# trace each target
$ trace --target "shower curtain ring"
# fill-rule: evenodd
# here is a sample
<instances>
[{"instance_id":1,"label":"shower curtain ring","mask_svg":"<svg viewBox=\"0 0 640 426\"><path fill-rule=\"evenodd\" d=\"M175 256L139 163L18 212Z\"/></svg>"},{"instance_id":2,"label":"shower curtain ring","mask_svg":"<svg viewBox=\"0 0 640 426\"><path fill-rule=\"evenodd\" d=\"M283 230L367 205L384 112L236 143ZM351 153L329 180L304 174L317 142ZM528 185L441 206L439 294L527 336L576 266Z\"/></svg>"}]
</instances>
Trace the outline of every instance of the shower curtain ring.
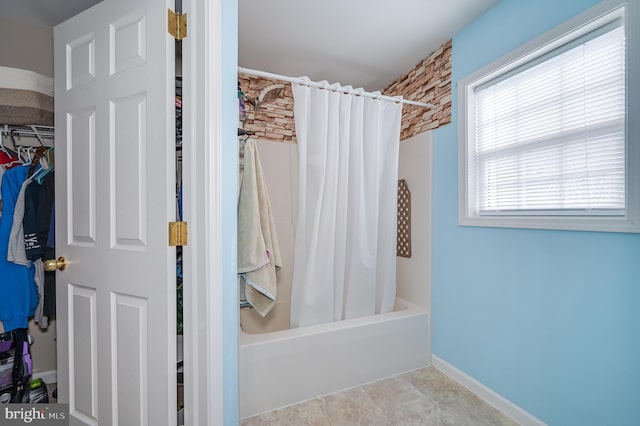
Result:
<instances>
[{"instance_id":1,"label":"shower curtain ring","mask_svg":"<svg viewBox=\"0 0 640 426\"><path fill-rule=\"evenodd\" d=\"M300 84L304 86L310 86L311 81L309 77L307 76L302 76L304 77L300 77L301 82Z\"/></svg>"}]
</instances>

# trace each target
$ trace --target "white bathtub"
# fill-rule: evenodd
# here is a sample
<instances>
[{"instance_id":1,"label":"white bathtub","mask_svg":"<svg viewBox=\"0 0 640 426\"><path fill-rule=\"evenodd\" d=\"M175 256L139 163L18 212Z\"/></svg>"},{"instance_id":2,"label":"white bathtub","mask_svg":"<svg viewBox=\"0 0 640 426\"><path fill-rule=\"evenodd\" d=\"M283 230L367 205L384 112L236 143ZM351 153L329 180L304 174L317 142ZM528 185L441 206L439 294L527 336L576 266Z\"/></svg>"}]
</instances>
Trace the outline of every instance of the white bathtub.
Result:
<instances>
[{"instance_id":1,"label":"white bathtub","mask_svg":"<svg viewBox=\"0 0 640 426\"><path fill-rule=\"evenodd\" d=\"M240 418L247 417L374 381L379 379L426 366L431 363L429 315L424 309L398 298L395 312L368 317L306 327L260 334L250 334L240 331L239 370L240 404Z\"/></svg>"}]
</instances>

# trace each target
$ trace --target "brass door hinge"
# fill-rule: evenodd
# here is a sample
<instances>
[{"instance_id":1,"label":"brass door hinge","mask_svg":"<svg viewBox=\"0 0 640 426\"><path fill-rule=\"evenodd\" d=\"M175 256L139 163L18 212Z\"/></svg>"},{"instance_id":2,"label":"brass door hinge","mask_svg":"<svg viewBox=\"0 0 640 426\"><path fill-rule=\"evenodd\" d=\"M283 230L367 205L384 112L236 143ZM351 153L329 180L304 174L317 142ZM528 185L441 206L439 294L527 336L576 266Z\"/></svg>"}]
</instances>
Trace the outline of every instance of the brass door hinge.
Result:
<instances>
[{"instance_id":1,"label":"brass door hinge","mask_svg":"<svg viewBox=\"0 0 640 426\"><path fill-rule=\"evenodd\" d=\"M186 246L188 241L187 232L187 222L169 222L169 246Z\"/></svg>"},{"instance_id":2,"label":"brass door hinge","mask_svg":"<svg viewBox=\"0 0 640 426\"><path fill-rule=\"evenodd\" d=\"M175 12L168 8L168 31L175 39L179 41L183 39L187 36L187 13L181 14Z\"/></svg>"}]
</instances>

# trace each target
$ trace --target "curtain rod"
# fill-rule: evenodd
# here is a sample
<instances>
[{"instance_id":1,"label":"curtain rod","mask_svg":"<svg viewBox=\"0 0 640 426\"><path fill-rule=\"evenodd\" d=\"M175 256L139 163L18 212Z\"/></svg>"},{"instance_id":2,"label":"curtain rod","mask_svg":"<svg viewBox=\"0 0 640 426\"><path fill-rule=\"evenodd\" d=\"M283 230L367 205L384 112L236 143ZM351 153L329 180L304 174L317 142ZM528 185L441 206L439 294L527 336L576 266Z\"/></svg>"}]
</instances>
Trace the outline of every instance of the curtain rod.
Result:
<instances>
[{"instance_id":1,"label":"curtain rod","mask_svg":"<svg viewBox=\"0 0 640 426\"><path fill-rule=\"evenodd\" d=\"M278 80L308 86L334 90L344 93L349 93L371 98L411 105L423 107L431 109L435 108L434 104L403 99L401 96L395 97L383 95L378 92L367 92L361 89L348 89L341 87L340 89L336 88L340 86L311 81L306 77L298 78L281 75L268 72L250 69L242 67L238 67L238 72L250 75Z\"/></svg>"}]
</instances>

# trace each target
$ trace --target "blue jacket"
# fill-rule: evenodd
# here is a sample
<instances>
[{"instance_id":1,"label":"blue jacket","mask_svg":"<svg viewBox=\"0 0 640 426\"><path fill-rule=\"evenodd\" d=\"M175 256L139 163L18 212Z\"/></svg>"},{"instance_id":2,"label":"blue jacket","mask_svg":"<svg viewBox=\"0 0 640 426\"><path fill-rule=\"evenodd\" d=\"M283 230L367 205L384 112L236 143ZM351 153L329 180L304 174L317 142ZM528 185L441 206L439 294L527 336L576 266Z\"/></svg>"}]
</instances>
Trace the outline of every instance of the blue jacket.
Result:
<instances>
[{"instance_id":1,"label":"blue jacket","mask_svg":"<svg viewBox=\"0 0 640 426\"><path fill-rule=\"evenodd\" d=\"M38 302L38 295L34 277L34 266L27 267L7 261L8 243L11 230L16 199L23 183L27 179L28 166L19 166L4 172L1 188L2 194L2 215L0 219L0 317L6 332L18 328L28 328L28 318L33 315Z\"/></svg>"}]
</instances>

